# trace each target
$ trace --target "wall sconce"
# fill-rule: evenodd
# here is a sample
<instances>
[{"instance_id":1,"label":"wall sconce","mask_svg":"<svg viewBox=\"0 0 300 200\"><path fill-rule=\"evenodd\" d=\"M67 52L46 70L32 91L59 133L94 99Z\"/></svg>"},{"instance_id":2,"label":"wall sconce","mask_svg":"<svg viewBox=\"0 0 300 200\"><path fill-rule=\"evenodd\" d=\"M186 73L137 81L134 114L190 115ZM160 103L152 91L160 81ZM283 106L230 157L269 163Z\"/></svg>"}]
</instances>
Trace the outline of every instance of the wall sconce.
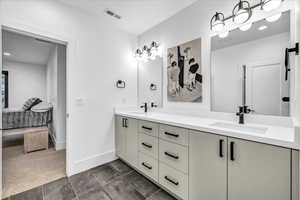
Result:
<instances>
[{"instance_id":1,"label":"wall sconce","mask_svg":"<svg viewBox=\"0 0 300 200\"><path fill-rule=\"evenodd\" d=\"M260 3L254 4L256 5L251 6L249 2L245 0L240 0L234 7L231 16L226 17L225 18L223 13L217 12L216 13L212 18L210 22L210 29L215 32L220 33L224 30L226 23L224 23L228 20L232 19L235 24L244 24L248 22L252 15L253 9L258 8L259 8L267 12L272 11L280 7L281 3L285 0L260 0ZM281 17L281 14L277 14L277 15L273 17L268 20L269 22L273 22L277 20ZM247 28L246 26L242 28L240 29L244 31L251 28L251 24L248 24L248 29ZM245 28L244 30L242 29Z\"/></svg>"},{"instance_id":2,"label":"wall sconce","mask_svg":"<svg viewBox=\"0 0 300 200\"><path fill-rule=\"evenodd\" d=\"M137 61L142 61L147 62L149 59L154 60L155 60L157 56L161 56L160 53L160 46L157 42L153 41L150 45L150 47L149 47L146 45L144 45L142 49L137 49L135 52L134 57L135 57Z\"/></svg>"}]
</instances>

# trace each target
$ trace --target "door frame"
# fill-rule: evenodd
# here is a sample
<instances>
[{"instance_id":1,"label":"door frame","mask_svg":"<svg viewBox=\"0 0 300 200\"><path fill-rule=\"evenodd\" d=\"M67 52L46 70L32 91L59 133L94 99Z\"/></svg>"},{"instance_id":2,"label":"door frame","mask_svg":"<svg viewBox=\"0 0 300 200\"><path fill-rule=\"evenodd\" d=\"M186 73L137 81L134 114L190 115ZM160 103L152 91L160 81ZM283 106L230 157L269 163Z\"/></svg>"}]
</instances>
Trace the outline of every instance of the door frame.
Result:
<instances>
[{"instance_id":1,"label":"door frame","mask_svg":"<svg viewBox=\"0 0 300 200\"><path fill-rule=\"evenodd\" d=\"M71 91L70 76L71 66L75 65L76 61L76 45L77 41L69 36L61 35L57 34L54 30L50 32L42 30L37 27L35 27L20 23L15 21L7 20L0 21L0 66L1 72L3 68L2 57L3 56L2 49L2 34L3 30L9 31L41 39L49 41L56 43L63 44L66 46L66 117L66 174L68 177L75 174L74 170L72 166L74 166L72 159L71 150L71 133L70 135L71 129L71 112L72 114L71 105L71 101L70 97ZM0 157L1 161L0 166L1 173L0 174L0 196L2 196L2 136L0 142ZM2 109L0 109L1 120L0 125L2 131Z\"/></svg>"}]
</instances>

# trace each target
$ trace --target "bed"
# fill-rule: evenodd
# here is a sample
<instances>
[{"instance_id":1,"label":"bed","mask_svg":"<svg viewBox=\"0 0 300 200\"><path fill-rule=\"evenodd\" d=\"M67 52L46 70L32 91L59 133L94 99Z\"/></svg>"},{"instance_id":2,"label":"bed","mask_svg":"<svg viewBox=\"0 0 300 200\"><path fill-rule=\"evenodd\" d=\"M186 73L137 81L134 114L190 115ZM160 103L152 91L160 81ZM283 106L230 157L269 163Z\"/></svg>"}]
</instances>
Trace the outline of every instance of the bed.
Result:
<instances>
[{"instance_id":1,"label":"bed","mask_svg":"<svg viewBox=\"0 0 300 200\"><path fill-rule=\"evenodd\" d=\"M32 98L28 100L27 100L24 105L22 109L15 111L17 110L8 110L4 109L2 113L2 129L5 130L13 129L28 128L37 127L48 126L52 121L52 115L53 109L51 105L47 103L42 101L38 98Z\"/></svg>"},{"instance_id":2,"label":"bed","mask_svg":"<svg viewBox=\"0 0 300 200\"><path fill-rule=\"evenodd\" d=\"M2 114L2 129L5 130L23 128L39 127L44 126L48 126L52 121L52 108L49 109L41 112L31 111L33 110L25 111L22 110L18 111L6 111L4 110Z\"/></svg>"}]
</instances>

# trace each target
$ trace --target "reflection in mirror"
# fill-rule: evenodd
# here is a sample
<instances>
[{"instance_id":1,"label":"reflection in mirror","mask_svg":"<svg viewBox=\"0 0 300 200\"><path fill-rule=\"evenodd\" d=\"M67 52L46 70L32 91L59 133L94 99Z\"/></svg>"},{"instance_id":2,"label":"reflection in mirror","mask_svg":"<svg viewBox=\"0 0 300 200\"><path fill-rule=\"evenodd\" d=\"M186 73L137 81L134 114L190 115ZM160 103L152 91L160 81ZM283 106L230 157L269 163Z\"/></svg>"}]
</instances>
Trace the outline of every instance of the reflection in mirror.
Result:
<instances>
[{"instance_id":1,"label":"reflection in mirror","mask_svg":"<svg viewBox=\"0 0 300 200\"><path fill-rule=\"evenodd\" d=\"M156 57L155 61L150 59L150 60L146 62L140 62L139 65L138 79L139 93L139 105L141 105L146 102L147 102L150 106L152 102L159 107L163 106L162 105L162 79L163 63L163 59L160 57Z\"/></svg>"},{"instance_id":2,"label":"reflection in mirror","mask_svg":"<svg viewBox=\"0 0 300 200\"><path fill-rule=\"evenodd\" d=\"M242 106L244 102L251 110L253 114L289 116L290 73L285 81L286 72L285 59L285 52L286 48L290 47L290 11L283 13L278 20L278 15L275 17L276 21L271 18L258 21L247 27L244 25L238 29L230 31L227 37L216 36L212 37L211 68L212 87L211 106L213 111L226 112L238 112L238 106Z\"/></svg>"}]
</instances>

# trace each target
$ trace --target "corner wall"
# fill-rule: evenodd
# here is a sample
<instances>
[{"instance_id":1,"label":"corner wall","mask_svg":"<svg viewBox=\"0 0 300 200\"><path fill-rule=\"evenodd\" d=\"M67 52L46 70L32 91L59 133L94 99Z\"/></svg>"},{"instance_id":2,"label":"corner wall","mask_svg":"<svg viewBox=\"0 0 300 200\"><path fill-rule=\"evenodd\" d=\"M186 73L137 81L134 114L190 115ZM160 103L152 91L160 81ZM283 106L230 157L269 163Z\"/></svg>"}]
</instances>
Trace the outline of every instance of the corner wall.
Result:
<instances>
[{"instance_id":1,"label":"corner wall","mask_svg":"<svg viewBox=\"0 0 300 200\"><path fill-rule=\"evenodd\" d=\"M0 20L2 25L29 32L43 35L52 38L65 41L69 41L67 52L67 111L69 114L67 125L68 132L67 141L67 174L71 175L115 159L114 132L114 113L113 108L117 105L125 104L137 106L137 71L136 64L132 58L132 54L133 50L136 46L137 37L133 35L128 34L115 28L112 24L99 17L92 16L75 8L62 4L52 0L24 0L20 1L12 0L0 0ZM126 89L116 89L115 84L118 79L126 80Z\"/></svg>"}]
</instances>

